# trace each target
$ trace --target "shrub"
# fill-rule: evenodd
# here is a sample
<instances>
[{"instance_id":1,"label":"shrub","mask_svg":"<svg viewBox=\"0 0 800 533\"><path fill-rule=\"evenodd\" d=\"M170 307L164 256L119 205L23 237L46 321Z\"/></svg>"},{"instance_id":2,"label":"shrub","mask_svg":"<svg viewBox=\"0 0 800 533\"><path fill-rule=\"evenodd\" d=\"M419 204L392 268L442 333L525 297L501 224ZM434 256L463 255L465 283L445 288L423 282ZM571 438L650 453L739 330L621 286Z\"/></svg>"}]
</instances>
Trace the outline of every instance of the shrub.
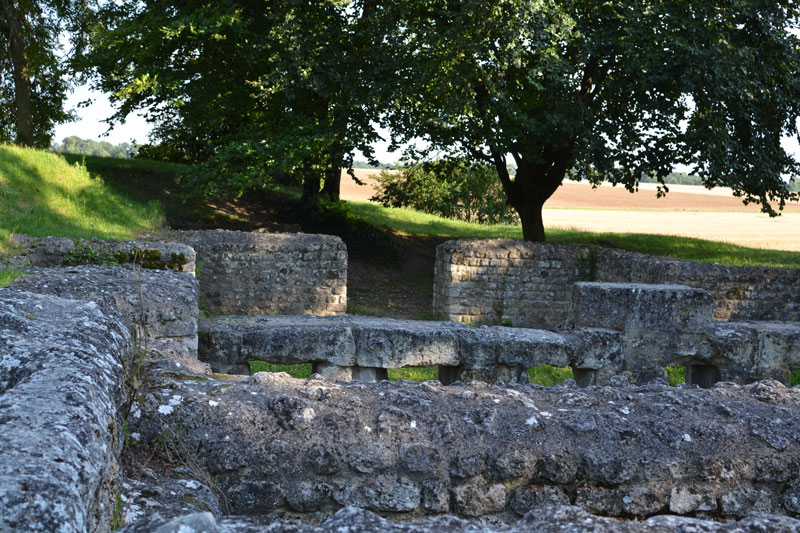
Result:
<instances>
[{"instance_id":1,"label":"shrub","mask_svg":"<svg viewBox=\"0 0 800 533\"><path fill-rule=\"evenodd\" d=\"M456 160L441 160L400 166L397 172L383 172L378 176L379 192L371 199L389 207L408 207L427 213L449 218L485 224L516 223L518 218L513 208L506 203L506 196L492 166L486 164L474 163L461 159Z\"/></svg>"}]
</instances>

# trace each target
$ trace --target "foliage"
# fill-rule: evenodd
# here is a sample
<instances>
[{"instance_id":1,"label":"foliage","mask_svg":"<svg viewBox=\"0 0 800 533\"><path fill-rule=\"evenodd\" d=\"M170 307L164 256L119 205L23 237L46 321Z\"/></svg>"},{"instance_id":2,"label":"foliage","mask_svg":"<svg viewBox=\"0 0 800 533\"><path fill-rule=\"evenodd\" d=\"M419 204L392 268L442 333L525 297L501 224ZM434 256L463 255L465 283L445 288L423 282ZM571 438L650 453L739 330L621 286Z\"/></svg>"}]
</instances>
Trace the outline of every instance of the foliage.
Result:
<instances>
[{"instance_id":1,"label":"foliage","mask_svg":"<svg viewBox=\"0 0 800 533\"><path fill-rule=\"evenodd\" d=\"M316 205L309 209L296 205L288 209L284 215L283 220L300 224L305 233L321 233L339 236L345 243L349 257L368 260L374 262L390 262L399 260L401 252L398 245L392 237L391 231L354 215L349 206L343 202L336 202Z\"/></svg>"},{"instance_id":2,"label":"foliage","mask_svg":"<svg viewBox=\"0 0 800 533\"><path fill-rule=\"evenodd\" d=\"M71 165L61 156L51 152L0 145L0 252L10 250L9 236L13 232L42 236L131 239L135 233L158 228L164 215L157 199L138 201L114 191L80 165Z\"/></svg>"},{"instance_id":3,"label":"foliage","mask_svg":"<svg viewBox=\"0 0 800 533\"><path fill-rule=\"evenodd\" d=\"M501 185L497 180L492 167L486 164L474 163L462 160L440 160L401 166L397 172L382 172L377 179L379 183L379 191L371 200L379 202L388 207L409 207L424 212L454 219L486 224L507 223L515 223L517 219L515 212L507 203Z\"/></svg>"},{"instance_id":4,"label":"foliage","mask_svg":"<svg viewBox=\"0 0 800 533\"><path fill-rule=\"evenodd\" d=\"M55 143L52 148L54 152L96 156L101 157L128 158L136 155L137 151L137 147L128 143L122 143L114 145L106 141L98 142L98 141L83 139L76 136L70 136L63 139L61 144Z\"/></svg>"},{"instance_id":5,"label":"foliage","mask_svg":"<svg viewBox=\"0 0 800 533\"><path fill-rule=\"evenodd\" d=\"M63 31L72 30L77 39L80 33L81 8L68 0L34 0L22 1L0 0L0 86L0 143L17 142L24 145L45 148L49 147L54 125L71 120L72 114L63 108L69 86L67 64L60 40Z\"/></svg>"},{"instance_id":6,"label":"foliage","mask_svg":"<svg viewBox=\"0 0 800 533\"><path fill-rule=\"evenodd\" d=\"M11 283L23 275L23 271L16 268L7 268L5 269L0 269L0 287L3 287Z\"/></svg>"},{"instance_id":7,"label":"foliage","mask_svg":"<svg viewBox=\"0 0 800 533\"><path fill-rule=\"evenodd\" d=\"M82 57L82 64L93 76L96 88L113 94L112 100L120 105L117 120L140 108L155 125L153 136L158 146L167 147L166 160L202 162L190 175L210 196L239 194L248 188L267 185L276 174L291 174L308 184L311 195L316 194L325 177L352 163L355 148L371 157L371 143L379 138L374 128L382 67L375 60L375 34L367 23L375 6L372 0L321 2L286 0L269 3L226 0L219 2L148 0L125 0L106 3L98 10L99 23L90 32L90 51Z\"/></svg>"},{"instance_id":8,"label":"foliage","mask_svg":"<svg viewBox=\"0 0 800 533\"><path fill-rule=\"evenodd\" d=\"M788 0L765 3L759 0L696 2L648 2L571 0L565 2L513 0L461 0L446 3L420 0L387 6L395 28L389 41L395 44L396 62L403 62L401 83L386 121L402 143L420 137L429 142L423 152L442 149L494 165L510 203L520 214L525 239L544 240L541 207L568 174L593 182L609 181L633 190L642 175L653 175L661 182L677 164L690 165L708 186L729 186L747 202L760 202L764 211L774 215L770 200L780 209L791 195L781 175L800 176L800 163L781 146L781 136L798 136L796 120L800 117L800 40L789 28L798 27L798 6ZM512 178L506 168L506 157L512 157L518 170Z\"/></svg>"}]
</instances>

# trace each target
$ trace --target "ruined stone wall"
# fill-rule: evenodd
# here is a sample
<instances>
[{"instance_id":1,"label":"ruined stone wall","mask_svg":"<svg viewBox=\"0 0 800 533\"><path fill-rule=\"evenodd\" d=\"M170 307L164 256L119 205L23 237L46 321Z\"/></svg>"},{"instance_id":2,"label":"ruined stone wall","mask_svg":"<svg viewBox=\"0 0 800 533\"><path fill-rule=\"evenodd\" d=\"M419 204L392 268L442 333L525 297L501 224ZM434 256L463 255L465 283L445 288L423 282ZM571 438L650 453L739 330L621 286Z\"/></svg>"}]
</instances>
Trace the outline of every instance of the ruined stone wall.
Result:
<instances>
[{"instance_id":1,"label":"ruined stone wall","mask_svg":"<svg viewBox=\"0 0 800 533\"><path fill-rule=\"evenodd\" d=\"M737 321L766 320L800 321L800 270L771 268L731 267L703 264L591 246L532 243L510 240L464 240L447 241L438 247L435 268L433 311L436 318L465 323L494 324L510 323L520 327L555 328L568 318L572 286L577 281L639 282L647 283L677 283L707 290L714 296L714 319Z\"/></svg>"},{"instance_id":2,"label":"ruined stone wall","mask_svg":"<svg viewBox=\"0 0 800 533\"><path fill-rule=\"evenodd\" d=\"M604 281L654 283L677 283L707 290L711 293L714 300L713 318L717 320L734 321L761 321L765 320L800 321L800 269L736 267L697 263L617 250L602 249L597 252L597 279Z\"/></svg>"},{"instance_id":3,"label":"ruined stone wall","mask_svg":"<svg viewBox=\"0 0 800 533\"><path fill-rule=\"evenodd\" d=\"M90 302L82 302L2 287L0 291L0 532L27 533L32 531L109 532L116 506L121 467L119 459L123 437L123 422L118 411L123 401L124 368L131 365L133 342L125 319L118 311Z\"/></svg>"},{"instance_id":4,"label":"ruined stone wall","mask_svg":"<svg viewBox=\"0 0 800 533\"><path fill-rule=\"evenodd\" d=\"M553 329L569 316L572 286L577 280L591 280L591 250L582 246L535 244L505 239L485 240L464 239L448 241L438 246L436 255L433 306L434 315L438 318L463 323L486 324L510 324L514 326Z\"/></svg>"},{"instance_id":5,"label":"ruined stone wall","mask_svg":"<svg viewBox=\"0 0 800 533\"><path fill-rule=\"evenodd\" d=\"M301 314L332 315L343 314L346 310L347 253L345 245L338 237L326 235L227 231L182 231L181 239L195 249L197 257L201 297L211 314Z\"/></svg>"}]
</instances>

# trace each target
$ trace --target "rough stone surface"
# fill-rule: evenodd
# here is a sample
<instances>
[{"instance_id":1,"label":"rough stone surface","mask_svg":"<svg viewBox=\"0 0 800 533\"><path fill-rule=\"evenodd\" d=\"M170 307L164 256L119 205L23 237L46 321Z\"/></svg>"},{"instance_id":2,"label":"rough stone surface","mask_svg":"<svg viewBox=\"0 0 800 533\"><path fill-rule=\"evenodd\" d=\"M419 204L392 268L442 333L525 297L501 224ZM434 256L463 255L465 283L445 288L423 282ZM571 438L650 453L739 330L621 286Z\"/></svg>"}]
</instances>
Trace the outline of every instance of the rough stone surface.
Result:
<instances>
[{"instance_id":1,"label":"rough stone surface","mask_svg":"<svg viewBox=\"0 0 800 533\"><path fill-rule=\"evenodd\" d=\"M112 264L136 262L146 268L167 269L179 272L195 273L195 251L187 245L175 242L137 241L121 241L93 239L76 239L49 237L39 238L16 234L11 239L16 245L22 247L22 252L15 259L19 266L34 267L50 267L73 266L81 264Z\"/></svg>"},{"instance_id":2,"label":"rough stone surface","mask_svg":"<svg viewBox=\"0 0 800 533\"><path fill-rule=\"evenodd\" d=\"M84 301L94 301L109 309L115 308L122 312L129 324L137 333L139 343L146 339L147 343L157 344L163 341L175 341L185 346L188 356L195 356L197 349L197 327L198 305L197 282L190 274L137 268L125 266L108 267L94 266L78 266L74 267L34 269L10 285L15 288L42 294L50 294L66 298Z\"/></svg>"},{"instance_id":3,"label":"rough stone surface","mask_svg":"<svg viewBox=\"0 0 800 533\"><path fill-rule=\"evenodd\" d=\"M247 361L262 360L281 364L316 363L320 373L332 379L349 379L353 372L346 368L375 369L398 368L406 366L438 366L452 369L450 381L488 381L527 382L527 371L531 366L546 364L565 366L569 364L573 349L564 337L548 331L501 327L473 328L447 322L418 321L356 316L317 317L313 316L280 316L236 317L231 316L200 320L199 325L199 358L210 363L215 371L245 370ZM505 375L497 369L507 369Z\"/></svg>"},{"instance_id":4,"label":"rough stone surface","mask_svg":"<svg viewBox=\"0 0 800 533\"><path fill-rule=\"evenodd\" d=\"M714 303L713 318L717 320L746 321L800 321L800 269L733 267L696 263L592 246L533 243L502 239L489 240L463 239L448 241L438 246L435 267L433 311L437 319L476 324L499 324L509 321L516 327L554 329L569 317L572 285L579 281L631 282L657 284L672 283L704 289L712 294Z\"/></svg>"},{"instance_id":5,"label":"rough stone surface","mask_svg":"<svg viewBox=\"0 0 800 533\"><path fill-rule=\"evenodd\" d=\"M179 439L183 452L225 496L233 513L262 515L279 512L331 512L341 507L356 506L384 514L409 513L416 515L453 513L466 517L489 515L519 516L544 503L571 503L597 515L644 518L668 512L739 519L753 512L798 516L795 498L800 486L800 388L788 389L774 380L749 385L717 384L713 389L671 388L657 381L637 388L616 379L614 387L560 387L470 385L445 387L437 383L334 383L314 376L307 380L295 380L284 374L264 374L225 380L191 380L155 368L150 376L151 389L136 402L140 413L128 423L138 435L141 452L169 463L169 439Z\"/></svg>"},{"instance_id":6,"label":"rough stone surface","mask_svg":"<svg viewBox=\"0 0 800 533\"><path fill-rule=\"evenodd\" d=\"M338 237L326 235L285 233L265 233L216 230L177 232L177 238L188 244L196 251L201 295L210 313L249 315L294 314L337 315L346 312L347 253L345 245Z\"/></svg>"},{"instance_id":7,"label":"rough stone surface","mask_svg":"<svg viewBox=\"0 0 800 533\"><path fill-rule=\"evenodd\" d=\"M652 379L667 377L662 367L678 365L695 356L706 337L706 333L711 325L712 303L711 295L706 291L678 285L652 285L633 283L579 282L573 285L572 312L572 321L577 327L616 330L622 332L623 372L628 372L634 381L646 382Z\"/></svg>"},{"instance_id":8,"label":"rough stone surface","mask_svg":"<svg viewBox=\"0 0 800 533\"><path fill-rule=\"evenodd\" d=\"M624 521L592 515L576 507L564 506L544 506L529 513L522 519L511 525L464 520L451 516L445 516L420 520L398 521L389 520L368 511L352 507L344 508L318 526L307 526L277 522L267 525L260 525L253 520L245 517L227 517L217 520L209 513L198 513L168 520L157 515L125 527L119 532L126 533L339 533L347 532L360 533L527 533L532 532L557 533L673 533L677 531L688 533L773 533L795 533L800 527L800 521L790 518L772 515L753 515L738 521L723 523L671 515L656 516L643 521Z\"/></svg>"},{"instance_id":9,"label":"rough stone surface","mask_svg":"<svg viewBox=\"0 0 800 533\"><path fill-rule=\"evenodd\" d=\"M117 412L123 397L123 366L131 362L133 343L125 320L119 313L91 302L80 302L7 288L0 290L0 452L0 532L56 531L63 532L108 531L114 511L119 471L119 455L122 445L122 425Z\"/></svg>"}]
</instances>

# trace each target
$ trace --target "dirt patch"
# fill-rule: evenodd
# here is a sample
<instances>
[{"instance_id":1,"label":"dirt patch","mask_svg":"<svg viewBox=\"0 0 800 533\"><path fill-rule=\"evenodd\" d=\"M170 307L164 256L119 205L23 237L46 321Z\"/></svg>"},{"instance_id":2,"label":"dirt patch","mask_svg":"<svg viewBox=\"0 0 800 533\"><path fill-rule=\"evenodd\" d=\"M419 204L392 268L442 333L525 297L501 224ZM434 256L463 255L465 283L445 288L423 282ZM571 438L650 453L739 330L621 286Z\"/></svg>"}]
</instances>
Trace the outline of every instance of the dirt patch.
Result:
<instances>
[{"instance_id":1,"label":"dirt patch","mask_svg":"<svg viewBox=\"0 0 800 533\"><path fill-rule=\"evenodd\" d=\"M391 264L379 264L351 259L348 263L348 314L354 314L413 319L432 319L433 270L435 257L435 247L440 241L433 239L395 235L402 249L401 259Z\"/></svg>"}]
</instances>

